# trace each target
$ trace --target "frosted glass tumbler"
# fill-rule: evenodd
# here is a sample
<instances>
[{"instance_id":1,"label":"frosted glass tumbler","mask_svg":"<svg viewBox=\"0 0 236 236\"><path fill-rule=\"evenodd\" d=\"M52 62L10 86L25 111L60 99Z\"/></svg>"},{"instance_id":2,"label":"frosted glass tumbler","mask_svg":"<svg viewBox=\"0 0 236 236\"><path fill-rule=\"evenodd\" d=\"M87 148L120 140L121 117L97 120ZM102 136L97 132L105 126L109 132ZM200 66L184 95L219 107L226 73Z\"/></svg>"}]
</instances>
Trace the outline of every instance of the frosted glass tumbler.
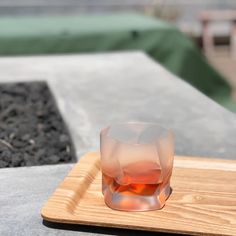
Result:
<instances>
[{"instance_id":1,"label":"frosted glass tumbler","mask_svg":"<svg viewBox=\"0 0 236 236\"><path fill-rule=\"evenodd\" d=\"M136 123L123 123L115 124L106 128L101 131L100 136L101 165L102 173L102 190L105 202L110 208L118 210L131 211L141 211L156 210L163 207L171 192L170 181L173 167L174 149L174 138L172 132L154 123Z\"/></svg>"}]
</instances>

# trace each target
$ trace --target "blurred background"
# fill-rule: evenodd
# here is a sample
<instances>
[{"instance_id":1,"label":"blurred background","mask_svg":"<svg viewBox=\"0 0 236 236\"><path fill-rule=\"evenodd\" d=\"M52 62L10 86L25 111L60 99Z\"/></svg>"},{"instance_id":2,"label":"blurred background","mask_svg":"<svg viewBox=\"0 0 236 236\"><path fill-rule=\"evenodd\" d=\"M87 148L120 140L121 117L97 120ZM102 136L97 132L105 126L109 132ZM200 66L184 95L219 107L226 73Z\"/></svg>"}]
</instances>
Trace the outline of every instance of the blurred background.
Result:
<instances>
[{"instance_id":1,"label":"blurred background","mask_svg":"<svg viewBox=\"0 0 236 236\"><path fill-rule=\"evenodd\" d=\"M83 53L105 52L129 50L142 50L170 71L189 83L231 111L236 112L236 0L230 0L113 0L0 0L0 56L10 56L48 54Z\"/></svg>"}]
</instances>

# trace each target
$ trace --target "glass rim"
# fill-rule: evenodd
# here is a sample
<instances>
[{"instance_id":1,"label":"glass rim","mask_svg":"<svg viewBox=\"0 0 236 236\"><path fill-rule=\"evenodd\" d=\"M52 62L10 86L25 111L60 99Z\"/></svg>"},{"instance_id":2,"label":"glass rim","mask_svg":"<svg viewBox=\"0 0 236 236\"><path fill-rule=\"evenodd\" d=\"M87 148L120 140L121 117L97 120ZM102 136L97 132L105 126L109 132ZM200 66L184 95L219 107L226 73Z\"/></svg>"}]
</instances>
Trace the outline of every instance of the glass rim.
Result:
<instances>
[{"instance_id":1,"label":"glass rim","mask_svg":"<svg viewBox=\"0 0 236 236\"><path fill-rule=\"evenodd\" d=\"M112 140L113 140L118 143L129 144L127 145L145 146L149 146L154 144L154 142L146 143L130 143L116 138L111 136L107 133L104 132L108 132L111 128L112 126L125 125L130 125L128 124L135 125L153 125L160 128L166 132L168 134L170 134L174 139L174 134L172 130L164 127L163 126L158 124L159 123L151 122L145 122L133 121L130 121L126 122L118 122L110 123L107 127L103 128L100 132L100 137L105 136Z\"/></svg>"}]
</instances>

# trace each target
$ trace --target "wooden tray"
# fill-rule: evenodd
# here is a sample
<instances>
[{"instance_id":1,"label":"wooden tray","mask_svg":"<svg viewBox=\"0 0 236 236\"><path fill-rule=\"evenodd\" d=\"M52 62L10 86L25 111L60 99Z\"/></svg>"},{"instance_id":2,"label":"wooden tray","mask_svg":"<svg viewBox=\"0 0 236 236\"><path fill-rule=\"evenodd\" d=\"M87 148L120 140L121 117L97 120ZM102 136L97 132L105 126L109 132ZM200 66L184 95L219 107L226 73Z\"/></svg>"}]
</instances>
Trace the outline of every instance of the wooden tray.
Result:
<instances>
[{"instance_id":1,"label":"wooden tray","mask_svg":"<svg viewBox=\"0 0 236 236\"><path fill-rule=\"evenodd\" d=\"M165 207L161 210L145 212L125 212L112 210L104 204L101 188L100 158L98 153L92 152L82 157L59 186L44 206L41 213L44 219L55 222L114 227L121 228L163 232L180 233L196 235L236 235L236 161L186 157L175 157L175 165L171 182L173 188L173 192L169 198Z\"/></svg>"}]
</instances>

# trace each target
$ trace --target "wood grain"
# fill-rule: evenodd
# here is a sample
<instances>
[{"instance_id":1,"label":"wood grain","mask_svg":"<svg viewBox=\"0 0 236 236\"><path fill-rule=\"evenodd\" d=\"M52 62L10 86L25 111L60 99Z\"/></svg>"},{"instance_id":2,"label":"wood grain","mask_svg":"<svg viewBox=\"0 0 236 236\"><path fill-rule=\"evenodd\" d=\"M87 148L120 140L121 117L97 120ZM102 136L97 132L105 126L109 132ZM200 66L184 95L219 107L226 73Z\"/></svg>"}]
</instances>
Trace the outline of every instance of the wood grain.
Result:
<instances>
[{"instance_id":1,"label":"wood grain","mask_svg":"<svg viewBox=\"0 0 236 236\"><path fill-rule=\"evenodd\" d=\"M92 152L82 157L63 181L48 201L44 206L41 212L43 218L50 221L68 223L113 227L131 229L137 229L150 231L178 233L197 235L236 235L236 161L225 161L214 159L187 157L175 157L175 161L173 175L171 181L173 192L162 210L143 212L125 212L112 210L105 205L101 191L101 183L100 158L98 152Z\"/></svg>"}]
</instances>

